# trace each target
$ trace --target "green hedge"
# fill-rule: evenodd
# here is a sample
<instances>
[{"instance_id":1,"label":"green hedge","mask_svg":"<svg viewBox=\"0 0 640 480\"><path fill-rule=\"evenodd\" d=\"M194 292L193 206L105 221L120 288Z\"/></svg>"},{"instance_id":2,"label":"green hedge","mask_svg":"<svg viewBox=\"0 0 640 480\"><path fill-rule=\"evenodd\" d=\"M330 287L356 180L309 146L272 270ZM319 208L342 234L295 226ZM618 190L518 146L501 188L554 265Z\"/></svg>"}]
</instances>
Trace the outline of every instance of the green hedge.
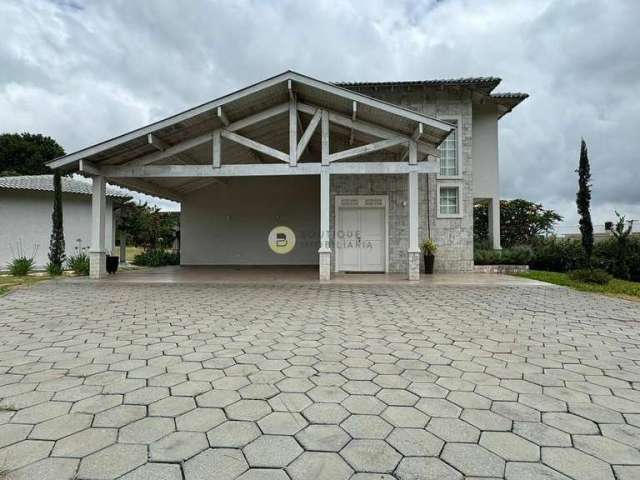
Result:
<instances>
[{"instance_id":1,"label":"green hedge","mask_svg":"<svg viewBox=\"0 0 640 480\"><path fill-rule=\"evenodd\" d=\"M179 253L162 250L147 250L142 253L135 256L133 262L135 265L142 266L149 266L154 267L170 265L180 265L180 258Z\"/></svg>"},{"instance_id":2,"label":"green hedge","mask_svg":"<svg viewBox=\"0 0 640 480\"><path fill-rule=\"evenodd\" d=\"M484 249L476 249L474 252L474 263L477 265L527 265L530 261L532 257L532 249L527 246L518 246L500 250Z\"/></svg>"},{"instance_id":3,"label":"green hedge","mask_svg":"<svg viewBox=\"0 0 640 480\"><path fill-rule=\"evenodd\" d=\"M583 268L586 264L584 252L580 241L575 239L559 239L553 237L546 239L541 239L535 242L533 246L533 255L529 265L533 270L540 270L561 272L565 272Z\"/></svg>"}]
</instances>

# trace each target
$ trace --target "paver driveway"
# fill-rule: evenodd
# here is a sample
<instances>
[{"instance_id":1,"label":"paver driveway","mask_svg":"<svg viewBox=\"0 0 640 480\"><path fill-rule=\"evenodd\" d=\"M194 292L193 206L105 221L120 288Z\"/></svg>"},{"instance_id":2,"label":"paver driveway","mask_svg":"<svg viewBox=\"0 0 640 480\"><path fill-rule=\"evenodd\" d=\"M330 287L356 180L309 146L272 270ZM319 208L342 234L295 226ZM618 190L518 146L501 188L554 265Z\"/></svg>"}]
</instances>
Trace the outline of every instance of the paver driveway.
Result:
<instances>
[{"instance_id":1,"label":"paver driveway","mask_svg":"<svg viewBox=\"0 0 640 480\"><path fill-rule=\"evenodd\" d=\"M261 286L100 284L88 282L43 284L0 298L0 465L6 478L53 479L248 479L384 480L478 478L631 480L640 477L640 304L550 287L449 287L310 285Z\"/></svg>"}]
</instances>

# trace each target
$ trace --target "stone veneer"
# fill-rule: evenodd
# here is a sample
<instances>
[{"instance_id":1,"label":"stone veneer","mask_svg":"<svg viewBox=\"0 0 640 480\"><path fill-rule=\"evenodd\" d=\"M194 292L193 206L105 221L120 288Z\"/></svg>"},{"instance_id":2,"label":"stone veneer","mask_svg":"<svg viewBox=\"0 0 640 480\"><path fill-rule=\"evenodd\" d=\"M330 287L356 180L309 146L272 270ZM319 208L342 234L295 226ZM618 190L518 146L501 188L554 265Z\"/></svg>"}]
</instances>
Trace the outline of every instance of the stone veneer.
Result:
<instances>
[{"instance_id":1,"label":"stone veneer","mask_svg":"<svg viewBox=\"0 0 640 480\"><path fill-rule=\"evenodd\" d=\"M419 199L420 205L419 242L430 236L438 245L434 270L438 272L464 272L473 271L473 215L472 164L472 98L469 92L435 91L431 90L407 92L400 90L391 91L371 90L362 93L444 120L456 119L458 123L460 166L460 177L443 179L434 174L420 175L419 188L420 192ZM402 207L402 202L407 200L407 176L398 175L378 178L341 176L332 178L332 230L334 212L333 195L385 194L388 189L389 201L389 272L407 272L408 264L407 254L408 246L408 207ZM445 183L461 186L462 218L437 218L437 185Z\"/></svg>"},{"instance_id":2,"label":"stone veneer","mask_svg":"<svg viewBox=\"0 0 640 480\"><path fill-rule=\"evenodd\" d=\"M90 277L94 279L99 279L103 278L107 276L106 265L106 253L103 251L90 251L89 253L90 273Z\"/></svg>"}]
</instances>

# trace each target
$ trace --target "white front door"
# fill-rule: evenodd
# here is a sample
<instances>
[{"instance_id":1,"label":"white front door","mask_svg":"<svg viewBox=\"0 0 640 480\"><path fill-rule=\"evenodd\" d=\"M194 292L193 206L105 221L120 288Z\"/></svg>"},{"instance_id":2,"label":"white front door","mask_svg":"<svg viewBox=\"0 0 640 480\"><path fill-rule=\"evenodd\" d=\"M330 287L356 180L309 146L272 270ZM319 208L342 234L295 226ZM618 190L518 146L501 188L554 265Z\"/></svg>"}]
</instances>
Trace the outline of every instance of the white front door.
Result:
<instances>
[{"instance_id":1,"label":"white front door","mask_svg":"<svg viewBox=\"0 0 640 480\"><path fill-rule=\"evenodd\" d=\"M336 234L336 265L338 271L357 272L385 272L386 249L385 240L386 234L385 221L386 215L385 208L373 208L343 207L337 209Z\"/></svg>"}]
</instances>

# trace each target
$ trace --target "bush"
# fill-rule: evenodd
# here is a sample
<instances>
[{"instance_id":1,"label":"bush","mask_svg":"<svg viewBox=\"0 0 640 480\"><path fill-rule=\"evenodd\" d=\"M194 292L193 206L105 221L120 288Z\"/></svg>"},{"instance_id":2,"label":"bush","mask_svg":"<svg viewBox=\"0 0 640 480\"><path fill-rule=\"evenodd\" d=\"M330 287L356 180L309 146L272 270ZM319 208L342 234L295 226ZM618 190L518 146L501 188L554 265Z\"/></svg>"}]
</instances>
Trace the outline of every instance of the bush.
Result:
<instances>
[{"instance_id":1,"label":"bush","mask_svg":"<svg viewBox=\"0 0 640 480\"><path fill-rule=\"evenodd\" d=\"M612 277L605 270L596 268L594 269L581 269L572 271L568 274L571 279L575 281L587 283L591 283L600 285L604 285L608 284Z\"/></svg>"},{"instance_id":2,"label":"bush","mask_svg":"<svg viewBox=\"0 0 640 480\"><path fill-rule=\"evenodd\" d=\"M170 265L180 265L180 260L179 253L170 251L155 249L157 250L147 250L142 253L135 256L133 261L134 265L143 266L149 266L154 267Z\"/></svg>"},{"instance_id":3,"label":"bush","mask_svg":"<svg viewBox=\"0 0 640 480\"><path fill-rule=\"evenodd\" d=\"M85 252L81 251L75 255L70 256L67 260L67 264L69 269L74 271L78 275L89 275L90 263L88 255Z\"/></svg>"},{"instance_id":4,"label":"bush","mask_svg":"<svg viewBox=\"0 0 640 480\"><path fill-rule=\"evenodd\" d=\"M509 249L497 250L485 250L479 249L474 251L474 263L477 265L527 265L532 257L532 251L530 247L524 246L517 246Z\"/></svg>"},{"instance_id":5,"label":"bush","mask_svg":"<svg viewBox=\"0 0 640 480\"><path fill-rule=\"evenodd\" d=\"M538 270L565 272L582 268L586 265L586 258L580 241L573 239L559 239L551 237L546 239L540 239L533 244L533 255L529 264L530 268Z\"/></svg>"},{"instance_id":6,"label":"bush","mask_svg":"<svg viewBox=\"0 0 640 480\"><path fill-rule=\"evenodd\" d=\"M8 266L10 274L14 276L24 276L29 274L33 270L34 266L34 259L23 256L21 257L14 258Z\"/></svg>"},{"instance_id":7,"label":"bush","mask_svg":"<svg viewBox=\"0 0 640 480\"><path fill-rule=\"evenodd\" d=\"M47 265L46 269L49 275L52 276L58 276L62 275L63 271L63 269L61 265L51 262L50 261Z\"/></svg>"},{"instance_id":8,"label":"bush","mask_svg":"<svg viewBox=\"0 0 640 480\"><path fill-rule=\"evenodd\" d=\"M636 236L632 236L628 238L624 247L624 252L620 252L621 247L620 243L614 238L609 239L596 243L594 247L594 256L598 265L606 269L609 273L618 278L629 279L636 281L640 281L640 238Z\"/></svg>"}]
</instances>

